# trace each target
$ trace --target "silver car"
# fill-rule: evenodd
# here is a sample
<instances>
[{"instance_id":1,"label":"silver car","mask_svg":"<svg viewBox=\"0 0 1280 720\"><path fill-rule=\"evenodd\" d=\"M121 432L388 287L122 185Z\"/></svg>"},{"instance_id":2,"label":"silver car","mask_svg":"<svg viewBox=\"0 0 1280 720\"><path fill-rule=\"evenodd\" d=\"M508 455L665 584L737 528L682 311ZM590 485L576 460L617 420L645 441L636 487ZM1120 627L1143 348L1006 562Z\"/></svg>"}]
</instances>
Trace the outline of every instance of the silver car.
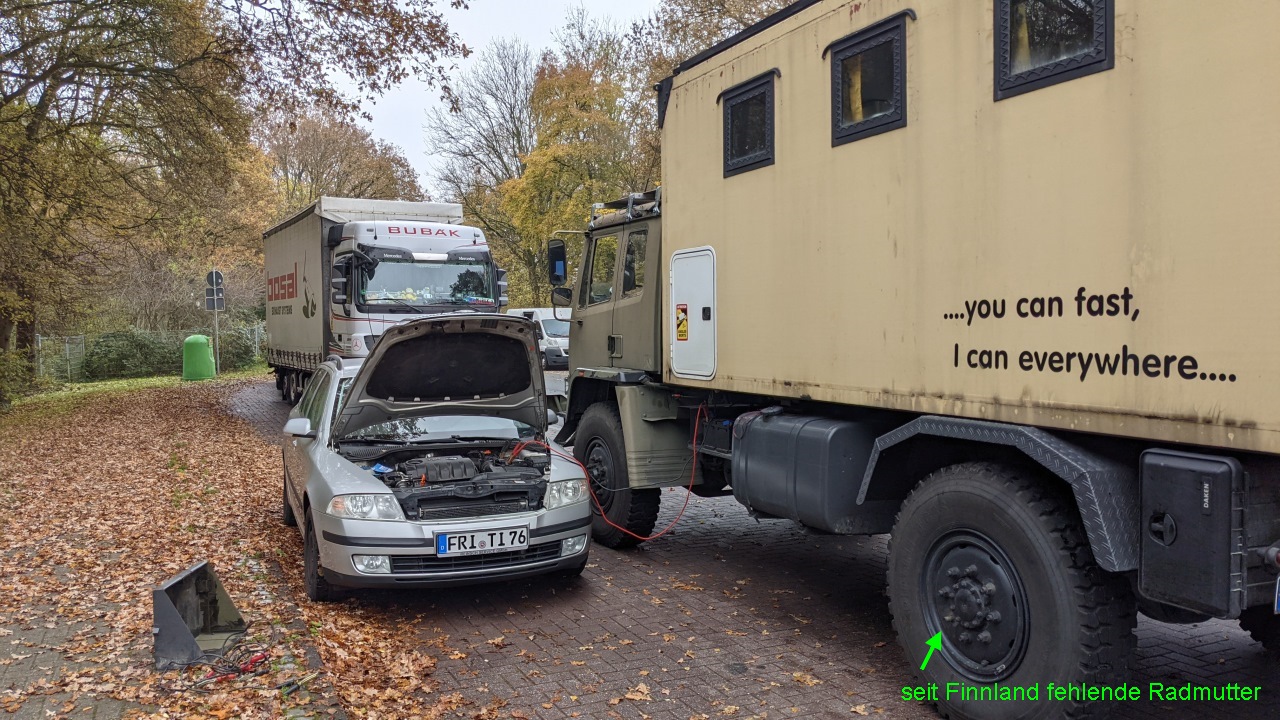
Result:
<instances>
[{"instance_id":1,"label":"silver car","mask_svg":"<svg viewBox=\"0 0 1280 720\"><path fill-rule=\"evenodd\" d=\"M285 426L283 520L303 533L306 592L313 601L333 599L336 587L430 587L517 578L544 573L580 574L588 559L591 513L585 474L568 453L546 439L547 426L556 416L548 407L533 323L521 317L470 313L413 320L386 331L364 361L332 359L320 365Z\"/></svg>"}]
</instances>

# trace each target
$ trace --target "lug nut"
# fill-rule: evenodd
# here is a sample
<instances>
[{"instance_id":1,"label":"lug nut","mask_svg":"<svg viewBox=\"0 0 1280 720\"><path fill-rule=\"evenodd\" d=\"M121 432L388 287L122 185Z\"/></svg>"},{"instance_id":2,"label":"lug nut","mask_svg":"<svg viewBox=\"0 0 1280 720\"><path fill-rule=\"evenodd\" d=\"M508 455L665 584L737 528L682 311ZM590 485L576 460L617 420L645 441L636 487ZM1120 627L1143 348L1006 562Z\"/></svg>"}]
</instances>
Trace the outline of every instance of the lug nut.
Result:
<instances>
[{"instance_id":1,"label":"lug nut","mask_svg":"<svg viewBox=\"0 0 1280 720\"><path fill-rule=\"evenodd\" d=\"M997 624L1001 622L1002 618L1001 614L997 611L988 612L987 619L989 622Z\"/></svg>"},{"instance_id":2,"label":"lug nut","mask_svg":"<svg viewBox=\"0 0 1280 720\"><path fill-rule=\"evenodd\" d=\"M947 570L948 577L957 577L961 574L959 568L953 566Z\"/></svg>"},{"instance_id":3,"label":"lug nut","mask_svg":"<svg viewBox=\"0 0 1280 720\"><path fill-rule=\"evenodd\" d=\"M965 571L965 575L969 577L976 577L978 570L976 565L969 565Z\"/></svg>"},{"instance_id":4,"label":"lug nut","mask_svg":"<svg viewBox=\"0 0 1280 720\"><path fill-rule=\"evenodd\" d=\"M967 644L971 642L972 636L967 632L962 632L959 636L960 642Z\"/></svg>"},{"instance_id":5,"label":"lug nut","mask_svg":"<svg viewBox=\"0 0 1280 720\"><path fill-rule=\"evenodd\" d=\"M978 640L984 644L988 644L992 641L992 637L991 633L987 631L984 631L978 635Z\"/></svg>"},{"instance_id":6,"label":"lug nut","mask_svg":"<svg viewBox=\"0 0 1280 720\"><path fill-rule=\"evenodd\" d=\"M990 582L986 582L982 587L983 592L989 595L995 594L996 590L996 586Z\"/></svg>"}]
</instances>

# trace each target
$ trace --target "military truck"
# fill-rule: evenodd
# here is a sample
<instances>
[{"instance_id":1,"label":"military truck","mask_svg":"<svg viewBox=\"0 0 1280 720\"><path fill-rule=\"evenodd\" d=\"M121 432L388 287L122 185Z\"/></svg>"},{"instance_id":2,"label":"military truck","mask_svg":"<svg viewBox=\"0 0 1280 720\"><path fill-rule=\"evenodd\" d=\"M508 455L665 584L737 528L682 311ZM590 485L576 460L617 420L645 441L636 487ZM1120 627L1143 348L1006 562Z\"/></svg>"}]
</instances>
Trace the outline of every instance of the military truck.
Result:
<instances>
[{"instance_id":1,"label":"military truck","mask_svg":"<svg viewBox=\"0 0 1280 720\"><path fill-rule=\"evenodd\" d=\"M731 494L758 517L786 518L827 534L891 534L887 584L894 624L913 672L938 644L921 680L981 687L1120 683L1125 676L1137 612L1171 623L1234 618L1268 648L1280 649L1280 393L1274 353L1280 349L1280 202L1280 97L1248 79L1280 75L1280 54L1266 35L1280 24L1280 2L1172 3L1149 0L916 0L802 0L681 64L656 89L663 155L663 188L595 208L573 274L564 240L548 243L554 306L572 308L569 410L560 435L589 470L598 505L594 537L609 547L636 545L653 532L662 488L690 484L698 495ZM940 711L961 718L1105 716L1106 706L1085 701L994 702L940 697Z\"/></svg>"}]
</instances>

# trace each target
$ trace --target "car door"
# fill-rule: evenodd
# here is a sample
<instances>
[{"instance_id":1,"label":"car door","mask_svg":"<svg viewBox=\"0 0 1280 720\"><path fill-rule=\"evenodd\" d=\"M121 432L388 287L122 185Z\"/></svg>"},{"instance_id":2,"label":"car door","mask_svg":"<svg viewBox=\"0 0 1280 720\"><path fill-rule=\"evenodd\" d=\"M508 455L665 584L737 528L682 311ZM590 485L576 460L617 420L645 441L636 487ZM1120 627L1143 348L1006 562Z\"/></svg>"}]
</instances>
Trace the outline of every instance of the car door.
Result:
<instances>
[{"instance_id":1,"label":"car door","mask_svg":"<svg viewBox=\"0 0 1280 720\"><path fill-rule=\"evenodd\" d=\"M329 407L333 386L332 372L322 367L313 377L299 403L291 413L290 417L306 417L310 422L315 438L291 437L285 439L284 455L289 481L289 490L293 498L295 507L301 508L307 480L313 471L315 461L313 455L317 445L323 446L323 439L327 432L325 411Z\"/></svg>"}]
</instances>

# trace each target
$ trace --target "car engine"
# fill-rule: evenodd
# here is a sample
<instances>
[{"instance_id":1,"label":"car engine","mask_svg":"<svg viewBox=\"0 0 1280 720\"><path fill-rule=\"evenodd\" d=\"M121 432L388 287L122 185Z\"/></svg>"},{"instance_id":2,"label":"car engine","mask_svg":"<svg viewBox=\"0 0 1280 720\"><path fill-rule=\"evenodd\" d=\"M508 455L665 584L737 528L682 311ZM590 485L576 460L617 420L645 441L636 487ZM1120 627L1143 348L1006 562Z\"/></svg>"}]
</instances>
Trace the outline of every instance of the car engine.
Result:
<instances>
[{"instance_id":1,"label":"car engine","mask_svg":"<svg viewBox=\"0 0 1280 720\"><path fill-rule=\"evenodd\" d=\"M502 445L479 447L474 442L432 446L428 452L423 447L399 449L385 453L374 463L361 465L393 491L408 520L464 519L473 517L522 512L540 509L547 484L546 476L550 467L549 451L521 446L520 442L511 440Z\"/></svg>"}]
</instances>

